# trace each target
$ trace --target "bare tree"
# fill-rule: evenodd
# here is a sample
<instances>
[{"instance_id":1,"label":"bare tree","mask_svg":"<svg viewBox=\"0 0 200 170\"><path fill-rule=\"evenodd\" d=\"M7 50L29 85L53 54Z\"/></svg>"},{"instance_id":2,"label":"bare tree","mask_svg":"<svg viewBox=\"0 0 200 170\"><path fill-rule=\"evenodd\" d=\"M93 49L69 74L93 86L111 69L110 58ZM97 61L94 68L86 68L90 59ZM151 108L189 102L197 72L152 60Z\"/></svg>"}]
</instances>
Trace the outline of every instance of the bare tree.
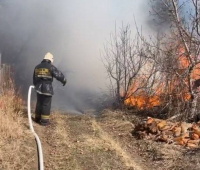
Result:
<instances>
[{"instance_id":1,"label":"bare tree","mask_svg":"<svg viewBox=\"0 0 200 170\"><path fill-rule=\"evenodd\" d=\"M142 41L137 37L134 39L131 38L131 34L130 27L128 24L125 28L123 25L120 29L119 33L115 29L115 33L110 35L112 36L111 37L109 43L105 46L104 51L103 58L103 62L107 71L107 72L112 84L113 90L115 94L114 95L118 103L122 103L123 102L141 87L141 86L136 87L138 88L133 87L134 82L142 72L144 67L147 63L147 60L144 54Z\"/></svg>"},{"instance_id":2,"label":"bare tree","mask_svg":"<svg viewBox=\"0 0 200 170\"><path fill-rule=\"evenodd\" d=\"M190 113L189 117L194 117L197 113L197 101L198 93L197 88L200 84L199 77L195 76L196 73L200 67L200 46L199 35L200 37L199 28L200 17L199 10L200 12L199 0L189 0L184 2L177 0L159 0L159 10L154 5L152 9L153 14L159 17L161 21L167 19L167 23L170 25L165 33L159 33L158 36L147 41L141 34L137 27L138 34L134 40L131 39L130 27L128 26L121 28L119 34L115 29L115 33L111 35L110 43L105 47L104 56L104 61L105 67L112 83L116 98L118 102L124 101L131 96L136 94L142 91L149 95L159 93L160 100L167 106L171 107L176 107L179 113L184 112ZM186 12L185 7L189 4L191 9Z\"/></svg>"},{"instance_id":3,"label":"bare tree","mask_svg":"<svg viewBox=\"0 0 200 170\"><path fill-rule=\"evenodd\" d=\"M199 16L200 6L199 7L200 0L189 0L183 2L179 0L159 0L160 6L164 8L157 9L153 7L153 13L162 19L163 10L166 17L166 13L171 24L165 36L165 39L171 47L171 50L167 50L162 48L167 46L163 46L158 50L164 52L169 51L169 56L164 58L170 58L174 63L175 67L170 67L172 73L179 81L184 88L186 88L190 96L190 106L191 112L190 116L194 118L197 113L197 84L199 83L195 83L197 79L194 75L194 73L199 65L200 61L200 55L199 26L200 14ZM169 72L169 68L165 67L165 73ZM185 64L185 67L181 66L181 62ZM190 9L185 9L186 6L190 6Z\"/></svg>"}]
</instances>

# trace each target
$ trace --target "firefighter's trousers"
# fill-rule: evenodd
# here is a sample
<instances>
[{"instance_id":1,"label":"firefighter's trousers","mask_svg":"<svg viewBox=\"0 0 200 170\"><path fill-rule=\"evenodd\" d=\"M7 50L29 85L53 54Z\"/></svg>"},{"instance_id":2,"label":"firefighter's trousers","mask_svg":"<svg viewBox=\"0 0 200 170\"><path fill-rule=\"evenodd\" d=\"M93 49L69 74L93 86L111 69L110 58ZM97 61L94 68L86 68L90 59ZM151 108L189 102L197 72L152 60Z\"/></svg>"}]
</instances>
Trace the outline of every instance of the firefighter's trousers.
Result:
<instances>
[{"instance_id":1,"label":"firefighter's trousers","mask_svg":"<svg viewBox=\"0 0 200 170\"><path fill-rule=\"evenodd\" d=\"M39 94L37 92L37 101L35 114L35 118L37 122L40 122L46 124L44 123L49 123L49 120L51 108L52 96L50 96Z\"/></svg>"}]
</instances>

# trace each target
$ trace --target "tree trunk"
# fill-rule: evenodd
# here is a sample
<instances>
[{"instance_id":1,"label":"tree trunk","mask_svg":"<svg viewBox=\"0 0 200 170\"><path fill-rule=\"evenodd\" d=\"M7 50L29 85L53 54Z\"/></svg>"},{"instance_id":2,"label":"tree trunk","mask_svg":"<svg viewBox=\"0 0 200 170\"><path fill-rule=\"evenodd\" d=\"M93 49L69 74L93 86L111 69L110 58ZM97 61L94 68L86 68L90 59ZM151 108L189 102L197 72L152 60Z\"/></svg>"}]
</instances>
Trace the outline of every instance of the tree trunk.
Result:
<instances>
[{"instance_id":1,"label":"tree trunk","mask_svg":"<svg viewBox=\"0 0 200 170\"><path fill-rule=\"evenodd\" d=\"M197 113L197 103L198 97L197 93L194 93L191 100L191 119L194 119L196 117Z\"/></svg>"},{"instance_id":2,"label":"tree trunk","mask_svg":"<svg viewBox=\"0 0 200 170\"><path fill-rule=\"evenodd\" d=\"M121 82L117 81L117 95L116 93L117 98L117 102L119 105L120 101L120 83Z\"/></svg>"}]
</instances>

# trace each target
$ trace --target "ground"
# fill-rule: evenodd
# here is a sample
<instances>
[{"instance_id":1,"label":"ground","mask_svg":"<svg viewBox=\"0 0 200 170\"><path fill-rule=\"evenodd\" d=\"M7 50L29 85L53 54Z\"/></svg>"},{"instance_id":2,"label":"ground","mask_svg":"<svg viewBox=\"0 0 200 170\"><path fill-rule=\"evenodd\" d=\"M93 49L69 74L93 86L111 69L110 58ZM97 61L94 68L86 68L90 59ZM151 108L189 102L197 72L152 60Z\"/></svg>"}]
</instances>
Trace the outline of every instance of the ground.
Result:
<instances>
[{"instance_id":1,"label":"ground","mask_svg":"<svg viewBox=\"0 0 200 170\"><path fill-rule=\"evenodd\" d=\"M127 135L131 137L131 131L133 127L131 123L123 120L116 120L117 125L113 125L108 122L103 117L97 118L92 115L59 115L57 114L52 116L53 122L51 126L47 127L42 127L36 124L35 128L41 138L44 148L45 169L50 170L58 169L67 170L115 170L115 169L122 170L143 170L148 169L145 165L141 160L142 160L136 151L129 151L129 148L121 143L119 139L116 138L114 131L117 132L116 136L123 137L123 135ZM123 127L127 129L127 131L121 132L116 129Z\"/></svg>"},{"instance_id":2,"label":"ground","mask_svg":"<svg viewBox=\"0 0 200 170\"><path fill-rule=\"evenodd\" d=\"M172 145L145 140L139 140L132 136L131 132L134 128L134 124L141 119L133 115L124 114L124 112L118 111L105 110L100 116L88 115L52 114L52 125L47 127L42 127L36 124L35 123L35 128L41 138L44 151L45 169L48 170L122 170L185 170L189 168L193 170L199 169L199 162L200 150L188 150L185 148L180 146Z\"/></svg>"},{"instance_id":3,"label":"ground","mask_svg":"<svg viewBox=\"0 0 200 170\"><path fill-rule=\"evenodd\" d=\"M81 115L53 113L51 116L52 125L45 127L43 127L38 124L34 123L34 127L40 138L43 146L45 170L153 170L199 170L200 154L200 149L189 150L181 146L160 143L149 140L139 140L132 136L132 132L136 124L143 119L134 114L122 111L117 111L105 110L97 116L90 114L85 114ZM0 170L33 170L37 169L37 161L36 144L34 138L28 129L28 121L25 114L24 117L25 123L23 127L26 132L20 143L8 143L8 145L0 145L0 155L2 151L2 157L0 156L0 161L4 161L0 165ZM10 146L13 146L17 152L13 151L13 155ZM6 157L3 153L7 153ZM14 156L15 153L19 154Z\"/></svg>"}]
</instances>

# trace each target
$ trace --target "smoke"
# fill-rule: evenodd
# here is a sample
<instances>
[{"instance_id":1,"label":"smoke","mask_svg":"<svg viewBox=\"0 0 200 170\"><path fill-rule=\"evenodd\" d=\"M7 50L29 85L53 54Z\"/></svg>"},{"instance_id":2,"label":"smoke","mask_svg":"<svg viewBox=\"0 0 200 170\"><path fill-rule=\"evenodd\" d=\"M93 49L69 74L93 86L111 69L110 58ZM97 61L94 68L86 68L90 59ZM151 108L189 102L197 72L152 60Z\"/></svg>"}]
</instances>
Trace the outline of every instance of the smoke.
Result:
<instances>
[{"instance_id":1,"label":"smoke","mask_svg":"<svg viewBox=\"0 0 200 170\"><path fill-rule=\"evenodd\" d=\"M59 0L55 1L45 0L0 0L0 50L2 54L2 58L3 62L12 64L15 68L15 75L17 83L21 88L24 95L26 95L28 88L32 83L32 75L35 66L40 63L47 52L51 52L54 56L54 65L64 73L68 79L68 83L66 87L62 87L60 83L54 81L55 96L53 100L54 105L59 109L75 110L80 111L87 107L91 107L92 100L107 90L107 81L105 69L100 59L100 49L103 49L103 45L109 37L110 33L114 31L115 21L120 25L122 21L125 23L133 23L133 14L137 17L138 25L142 25L148 15L148 10L141 12L141 8L146 8L147 4L138 0L134 1L130 0L123 2L119 0L96 0L98 1L88 0L83 1L77 0Z\"/></svg>"},{"instance_id":2,"label":"smoke","mask_svg":"<svg viewBox=\"0 0 200 170\"><path fill-rule=\"evenodd\" d=\"M163 32L168 31L173 24L173 17L171 11L173 11L173 6L171 1L166 0L162 1L158 0L148 0L149 2L150 12L149 10L150 17L147 18L147 22L150 28L155 31L158 32ZM183 19L189 21L190 19L190 12L195 10L191 7L192 5L192 1L182 0L178 0L180 1L177 1L179 7L178 9L181 14L181 17L185 18Z\"/></svg>"},{"instance_id":3,"label":"smoke","mask_svg":"<svg viewBox=\"0 0 200 170\"><path fill-rule=\"evenodd\" d=\"M150 28L155 31L158 32L163 32L169 29L171 24L172 19L169 12L169 9L171 5L170 1L164 1L169 7L169 8L164 5L163 1L157 0L148 0L149 2L148 1L150 8L149 14L150 16L151 17L147 18L147 22Z\"/></svg>"}]
</instances>

